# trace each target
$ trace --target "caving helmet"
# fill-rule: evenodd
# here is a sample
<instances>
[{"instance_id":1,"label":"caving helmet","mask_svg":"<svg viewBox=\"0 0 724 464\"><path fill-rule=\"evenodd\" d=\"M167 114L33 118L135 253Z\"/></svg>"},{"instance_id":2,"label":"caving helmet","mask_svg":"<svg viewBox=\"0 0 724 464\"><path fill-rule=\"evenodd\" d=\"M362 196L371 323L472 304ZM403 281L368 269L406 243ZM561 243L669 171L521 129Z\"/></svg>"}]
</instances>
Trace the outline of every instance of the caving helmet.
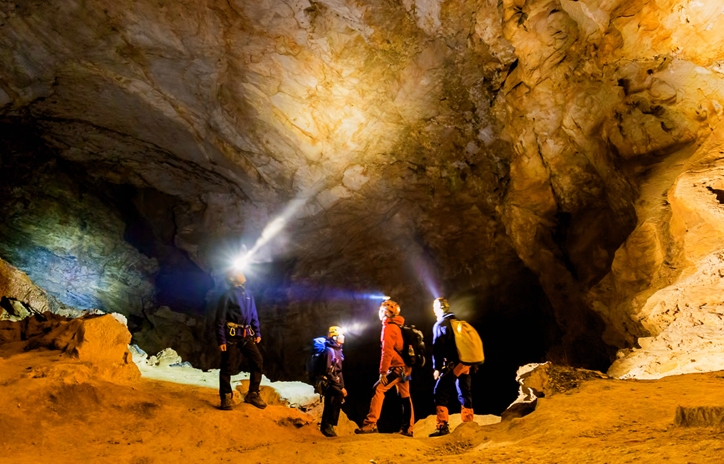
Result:
<instances>
[{"instance_id":1,"label":"caving helmet","mask_svg":"<svg viewBox=\"0 0 724 464\"><path fill-rule=\"evenodd\" d=\"M400 314L400 305L395 302L391 300L385 300L380 306L380 312L384 311L386 317L392 317L396 316Z\"/></svg>"},{"instance_id":2,"label":"caving helmet","mask_svg":"<svg viewBox=\"0 0 724 464\"><path fill-rule=\"evenodd\" d=\"M450 311L450 307L448 302L445 298L439 297L434 300L433 305L434 307L437 306L445 313L449 312Z\"/></svg>"},{"instance_id":3,"label":"caving helmet","mask_svg":"<svg viewBox=\"0 0 724 464\"><path fill-rule=\"evenodd\" d=\"M330 326L328 332L328 337L336 337L344 334L342 327L338 326Z\"/></svg>"}]
</instances>

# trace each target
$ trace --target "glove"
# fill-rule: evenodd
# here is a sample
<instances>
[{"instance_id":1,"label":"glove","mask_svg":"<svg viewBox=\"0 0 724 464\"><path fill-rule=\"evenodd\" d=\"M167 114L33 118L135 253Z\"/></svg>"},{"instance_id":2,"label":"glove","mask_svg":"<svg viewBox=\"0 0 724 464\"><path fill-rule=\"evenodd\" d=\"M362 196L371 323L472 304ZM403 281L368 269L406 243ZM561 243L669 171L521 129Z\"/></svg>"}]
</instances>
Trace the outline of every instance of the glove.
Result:
<instances>
[{"instance_id":1,"label":"glove","mask_svg":"<svg viewBox=\"0 0 724 464\"><path fill-rule=\"evenodd\" d=\"M388 382L388 380L386 374L380 374L379 381L383 386L386 386Z\"/></svg>"}]
</instances>

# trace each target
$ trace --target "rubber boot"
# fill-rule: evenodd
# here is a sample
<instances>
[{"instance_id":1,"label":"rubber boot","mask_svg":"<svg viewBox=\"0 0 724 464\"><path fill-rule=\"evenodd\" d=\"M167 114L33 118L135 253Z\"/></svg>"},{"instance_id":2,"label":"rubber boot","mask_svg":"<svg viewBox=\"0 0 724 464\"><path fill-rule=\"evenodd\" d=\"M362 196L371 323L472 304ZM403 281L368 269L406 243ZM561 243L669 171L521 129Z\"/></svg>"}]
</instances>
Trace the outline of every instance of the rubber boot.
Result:
<instances>
[{"instance_id":1,"label":"rubber boot","mask_svg":"<svg viewBox=\"0 0 724 464\"><path fill-rule=\"evenodd\" d=\"M376 423L371 423L373 424L365 424L361 427L355 430L355 434L364 434L377 433L378 431Z\"/></svg>"},{"instance_id":2,"label":"rubber boot","mask_svg":"<svg viewBox=\"0 0 724 464\"><path fill-rule=\"evenodd\" d=\"M448 408L445 406L436 406L436 418L437 426L436 431L430 434L429 437L437 437L449 434L450 432L448 424Z\"/></svg>"},{"instance_id":3,"label":"rubber boot","mask_svg":"<svg viewBox=\"0 0 724 464\"><path fill-rule=\"evenodd\" d=\"M249 392L246 396L244 400L245 403L251 404L259 409L263 409L267 407L267 404L263 401L258 392Z\"/></svg>"},{"instance_id":4,"label":"rubber boot","mask_svg":"<svg viewBox=\"0 0 724 464\"><path fill-rule=\"evenodd\" d=\"M438 437L446 435L450 433L449 426L447 422L445 422L438 425L436 429L433 433L429 434L429 437Z\"/></svg>"},{"instance_id":5,"label":"rubber boot","mask_svg":"<svg viewBox=\"0 0 724 464\"><path fill-rule=\"evenodd\" d=\"M337 435L333 426L328 424L323 424L320 429L322 434L326 437L337 437Z\"/></svg>"},{"instance_id":6,"label":"rubber boot","mask_svg":"<svg viewBox=\"0 0 724 464\"><path fill-rule=\"evenodd\" d=\"M227 393L222 396L219 408L221 410L232 410L233 403L232 398L233 400L233 394L231 393Z\"/></svg>"},{"instance_id":7,"label":"rubber boot","mask_svg":"<svg viewBox=\"0 0 724 464\"><path fill-rule=\"evenodd\" d=\"M461 418L463 422L470 422L474 420L474 413L472 408L461 407Z\"/></svg>"}]
</instances>

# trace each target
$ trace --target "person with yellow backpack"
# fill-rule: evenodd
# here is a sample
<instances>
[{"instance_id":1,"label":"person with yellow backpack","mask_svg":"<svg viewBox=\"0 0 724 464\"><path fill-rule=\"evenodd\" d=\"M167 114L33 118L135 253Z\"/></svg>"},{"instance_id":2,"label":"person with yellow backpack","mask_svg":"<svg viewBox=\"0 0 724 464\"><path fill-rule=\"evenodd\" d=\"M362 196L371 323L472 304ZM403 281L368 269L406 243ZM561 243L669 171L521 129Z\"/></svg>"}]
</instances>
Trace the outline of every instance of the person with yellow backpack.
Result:
<instances>
[{"instance_id":1,"label":"person with yellow backpack","mask_svg":"<svg viewBox=\"0 0 724 464\"><path fill-rule=\"evenodd\" d=\"M457 388L458 398L461 405L461 417L463 422L472 421L474 417L471 388L472 384L470 375L471 367L476 366L484 361L482 342L476 330L468 323L455 318L446 299L442 298L436 298L433 304L433 310L437 320L433 328L433 375L436 381L434 388L434 398L436 409L436 430L428 436L433 437L439 437L450 433L448 422L448 408L449 398L453 388Z\"/></svg>"}]
</instances>

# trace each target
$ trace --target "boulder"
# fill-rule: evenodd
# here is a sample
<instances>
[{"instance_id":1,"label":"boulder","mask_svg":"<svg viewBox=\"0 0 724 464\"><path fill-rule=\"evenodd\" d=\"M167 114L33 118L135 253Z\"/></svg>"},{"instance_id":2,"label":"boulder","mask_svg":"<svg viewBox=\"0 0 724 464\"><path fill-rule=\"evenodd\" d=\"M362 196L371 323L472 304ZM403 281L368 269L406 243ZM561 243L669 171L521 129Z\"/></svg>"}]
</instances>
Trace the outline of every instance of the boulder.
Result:
<instances>
[{"instance_id":1,"label":"boulder","mask_svg":"<svg viewBox=\"0 0 724 464\"><path fill-rule=\"evenodd\" d=\"M516 379L519 384L519 396L501 415L503 421L524 416L533 412L537 404L537 398L548 397L574 389L587 380L595 378L603 379L608 377L602 373L585 369L580 369L556 365L549 362L539 364L533 363L522 366L518 369Z\"/></svg>"},{"instance_id":2,"label":"boulder","mask_svg":"<svg viewBox=\"0 0 724 464\"><path fill-rule=\"evenodd\" d=\"M31 312L35 312L40 313L51 310L51 305L45 292L33 284L29 277L23 272L0 258L0 296L8 301L7 305L3 304L0 310L0 319L13 319L18 320L26 317ZM9 305L18 311L12 315L8 313Z\"/></svg>"},{"instance_id":3,"label":"boulder","mask_svg":"<svg viewBox=\"0 0 724 464\"><path fill-rule=\"evenodd\" d=\"M90 366L95 375L106 380L119 381L130 381L140 378L140 372L132 360L132 356L128 349L131 335L127 328L111 315L78 318L60 323L57 327L44 334L30 340L26 349L46 348L58 350Z\"/></svg>"}]
</instances>

